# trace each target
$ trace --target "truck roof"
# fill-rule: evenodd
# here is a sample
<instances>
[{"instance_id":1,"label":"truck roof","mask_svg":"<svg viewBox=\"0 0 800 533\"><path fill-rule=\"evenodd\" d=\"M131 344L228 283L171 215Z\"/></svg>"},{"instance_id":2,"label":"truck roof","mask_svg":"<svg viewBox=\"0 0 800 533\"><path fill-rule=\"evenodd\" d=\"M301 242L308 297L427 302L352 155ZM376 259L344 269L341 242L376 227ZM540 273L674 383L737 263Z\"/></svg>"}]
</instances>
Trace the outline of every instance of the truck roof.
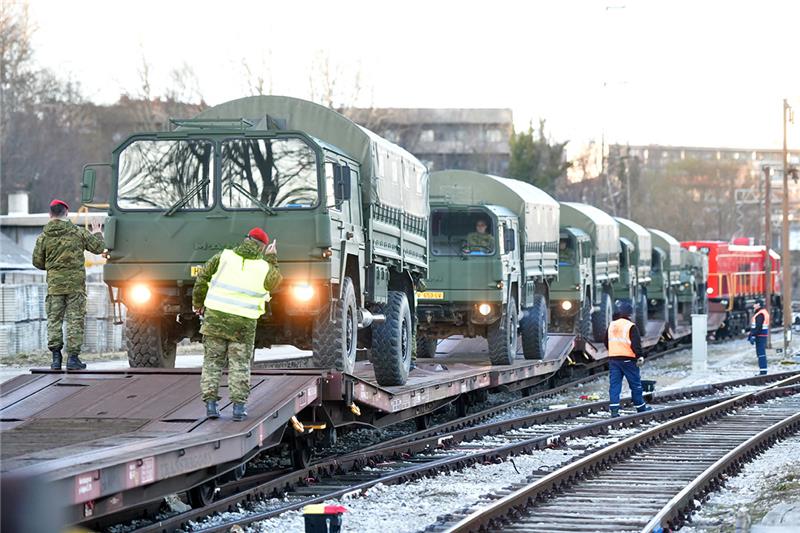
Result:
<instances>
[{"instance_id":1,"label":"truck roof","mask_svg":"<svg viewBox=\"0 0 800 533\"><path fill-rule=\"evenodd\" d=\"M520 218L520 226L525 230L525 243L555 242L559 241L559 203L548 194L535 186L519 180L500 177L467 170L445 170L431 173L431 203L451 205L499 205L510 210Z\"/></svg>"},{"instance_id":2,"label":"truck roof","mask_svg":"<svg viewBox=\"0 0 800 533\"><path fill-rule=\"evenodd\" d=\"M270 124L280 124L281 129L303 132L336 148L345 155L359 162L361 166L361 189L365 201L399 209L416 216L428 217L428 175L426 167L412 154L363 127L356 124L336 111L312 102L290 97L271 96L253 96L229 101L207 109L196 116L198 120L247 119L254 124L245 131L268 130Z\"/></svg>"},{"instance_id":3,"label":"truck roof","mask_svg":"<svg viewBox=\"0 0 800 533\"><path fill-rule=\"evenodd\" d=\"M679 269L681 262L681 246L679 241L669 234L661 230L649 228L650 234L651 232L653 246L661 248L667 254L667 258L670 262L671 268Z\"/></svg>"},{"instance_id":4,"label":"truck roof","mask_svg":"<svg viewBox=\"0 0 800 533\"><path fill-rule=\"evenodd\" d=\"M596 253L601 254L619 254L621 250L619 239L620 234L619 225L612 217L603 211L587 204L568 202L561 202L561 225L566 226L572 226L582 229L593 239Z\"/></svg>"},{"instance_id":5,"label":"truck roof","mask_svg":"<svg viewBox=\"0 0 800 533\"><path fill-rule=\"evenodd\" d=\"M652 240L650 232L645 228L637 223L628 219L619 217L614 217L619 225L620 235L630 240L634 245L640 257L649 259L652 252Z\"/></svg>"}]
</instances>

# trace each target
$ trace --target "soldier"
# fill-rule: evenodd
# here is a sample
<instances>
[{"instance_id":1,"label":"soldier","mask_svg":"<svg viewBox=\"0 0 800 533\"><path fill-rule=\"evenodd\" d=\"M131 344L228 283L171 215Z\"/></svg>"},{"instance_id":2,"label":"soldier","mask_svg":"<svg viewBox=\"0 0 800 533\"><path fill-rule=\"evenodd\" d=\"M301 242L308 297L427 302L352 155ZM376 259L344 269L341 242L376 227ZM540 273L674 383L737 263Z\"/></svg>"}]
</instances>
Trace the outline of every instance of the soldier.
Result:
<instances>
[{"instance_id":1,"label":"soldier","mask_svg":"<svg viewBox=\"0 0 800 533\"><path fill-rule=\"evenodd\" d=\"M202 399L206 404L208 418L219 418L217 403L220 399L218 392L222 370L227 361L229 371L228 382L230 398L233 402L233 420L240 421L246 417L246 404L250 390L250 365L254 347L257 319L265 313L265 305L271 291L277 287L282 278L277 262L276 241L270 244L268 235L261 228L253 228L241 244L233 249L226 249L212 257L204 266L193 289L193 307L198 315L205 316L201 330L205 353L201 381Z\"/></svg>"},{"instance_id":2,"label":"soldier","mask_svg":"<svg viewBox=\"0 0 800 533\"><path fill-rule=\"evenodd\" d=\"M494 247L494 238L491 234L487 233L488 227L487 219L479 218L476 223L476 231L468 234L465 247L468 251L477 248L486 253L493 251Z\"/></svg>"},{"instance_id":3,"label":"soldier","mask_svg":"<svg viewBox=\"0 0 800 533\"><path fill-rule=\"evenodd\" d=\"M50 220L45 226L42 233L37 239L33 253L32 263L36 268L47 271L48 293L46 299L46 304L48 339L48 348L52 353L51 369L60 370L62 363L62 349L64 345L62 326L66 318L66 350L68 355L67 370L85 369L86 365L79 358L83 342L86 305L85 266L84 249L96 254L105 253L104 242L102 238L101 225L98 221L91 221L92 233L73 224L68 218L68 206L64 201L56 199L50 203L49 210Z\"/></svg>"},{"instance_id":4,"label":"soldier","mask_svg":"<svg viewBox=\"0 0 800 533\"><path fill-rule=\"evenodd\" d=\"M636 325L631 319L633 312L632 304L626 300L621 300L617 305L617 310L613 316L613 320L609 326L604 343L608 351L608 358L610 381L610 401L609 406L612 417L619 417L620 397L623 377L627 379L631 391L632 401L638 413L653 410L644 402L639 367L643 366L644 360L640 334Z\"/></svg>"}]
</instances>

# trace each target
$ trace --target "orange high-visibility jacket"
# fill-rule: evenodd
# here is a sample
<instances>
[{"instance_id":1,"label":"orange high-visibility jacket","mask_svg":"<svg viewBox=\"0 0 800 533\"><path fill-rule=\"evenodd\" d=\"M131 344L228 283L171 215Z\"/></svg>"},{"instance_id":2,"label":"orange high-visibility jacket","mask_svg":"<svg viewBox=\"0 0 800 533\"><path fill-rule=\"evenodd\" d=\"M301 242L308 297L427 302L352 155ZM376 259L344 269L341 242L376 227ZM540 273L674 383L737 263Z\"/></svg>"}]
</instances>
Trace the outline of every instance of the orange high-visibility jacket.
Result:
<instances>
[{"instance_id":1,"label":"orange high-visibility jacket","mask_svg":"<svg viewBox=\"0 0 800 533\"><path fill-rule=\"evenodd\" d=\"M751 333L758 336L769 336L770 315L767 310L762 308L757 311L753 316L751 320ZM764 319L762 327L760 331L755 331L756 323L756 316L763 315Z\"/></svg>"},{"instance_id":2,"label":"orange high-visibility jacket","mask_svg":"<svg viewBox=\"0 0 800 533\"><path fill-rule=\"evenodd\" d=\"M633 349L630 337L630 333L634 323L625 318L621 318L612 322L608 329L608 351L609 357L623 357L636 358L637 356Z\"/></svg>"}]
</instances>

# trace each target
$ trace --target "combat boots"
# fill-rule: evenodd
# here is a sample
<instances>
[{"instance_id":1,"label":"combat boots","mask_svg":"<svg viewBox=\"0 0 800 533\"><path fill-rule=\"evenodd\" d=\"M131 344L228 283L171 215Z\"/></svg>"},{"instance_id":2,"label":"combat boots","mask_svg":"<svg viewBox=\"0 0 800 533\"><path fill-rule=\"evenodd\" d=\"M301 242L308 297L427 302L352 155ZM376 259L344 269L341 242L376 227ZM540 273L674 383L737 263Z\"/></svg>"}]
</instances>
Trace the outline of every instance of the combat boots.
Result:
<instances>
[{"instance_id":1,"label":"combat boots","mask_svg":"<svg viewBox=\"0 0 800 533\"><path fill-rule=\"evenodd\" d=\"M67 370L81 370L86 369L87 365L80 360L78 355L69 355L66 366Z\"/></svg>"},{"instance_id":2,"label":"combat boots","mask_svg":"<svg viewBox=\"0 0 800 533\"><path fill-rule=\"evenodd\" d=\"M611 408L610 409L610 417L613 418L620 417L619 408L617 407L613 407Z\"/></svg>"},{"instance_id":3,"label":"combat boots","mask_svg":"<svg viewBox=\"0 0 800 533\"><path fill-rule=\"evenodd\" d=\"M52 358L51 369L54 370L61 370L63 357L62 353L60 348L56 349L51 349L52 354Z\"/></svg>"},{"instance_id":4,"label":"combat boots","mask_svg":"<svg viewBox=\"0 0 800 533\"><path fill-rule=\"evenodd\" d=\"M237 421L241 421L245 419L247 415L246 408L244 403L233 403L233 411L232 420Z\"/></svg>"},{"instance_id":5,"label":"combat boots","mask_svg":"<svg viewBox=\"0 0 800 533\"><path fill-rule=\"evenodd\" d=\"M207 401L206 404L207 414L207 418L212 419L216 419L220 417L220 414L218 410L217 401Z\"/></svg>"}]
</instances>

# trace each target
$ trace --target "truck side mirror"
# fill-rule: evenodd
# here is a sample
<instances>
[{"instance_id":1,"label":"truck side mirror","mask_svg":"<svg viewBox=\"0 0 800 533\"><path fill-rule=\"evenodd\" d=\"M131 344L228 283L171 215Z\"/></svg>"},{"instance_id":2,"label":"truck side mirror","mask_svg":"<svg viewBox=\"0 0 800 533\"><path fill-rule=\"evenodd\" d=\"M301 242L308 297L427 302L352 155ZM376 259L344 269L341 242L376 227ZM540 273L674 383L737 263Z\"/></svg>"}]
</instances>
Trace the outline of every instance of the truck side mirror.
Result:
<instances>
[{"instance_id":1,"label":"truck side mirror","mask_svg":"<svg viewBox=\"0 0 800 533\"><path fill-rule=\"evenodd\" d=\"M516 231L512 228L506 228L504 232L504 250L507 252L511 252L515 250L516 246L516 236L515 238Z\"/></svg>"},{"instance_id":2,"label":"truck side mirror","mask_svg":"<svg viewBox=\"0 0 800 533\"><path fill-rule=\"evenodd\" d=\"M334 165L334 193L337 203L343 201L351 199L351 172L349 167L345 165Z\"/></svg>"},{"instance_id":3,"label":"truck side mirror","mask_svg":"<svg viewBox=\"0 0 800 533\"><path fill-rule=\"evenodd\" d=\"M82 203L91 203L94 198L96 178L96 169L84 167L81 188L81 199Z\"/></svg>"}]
</instances>

